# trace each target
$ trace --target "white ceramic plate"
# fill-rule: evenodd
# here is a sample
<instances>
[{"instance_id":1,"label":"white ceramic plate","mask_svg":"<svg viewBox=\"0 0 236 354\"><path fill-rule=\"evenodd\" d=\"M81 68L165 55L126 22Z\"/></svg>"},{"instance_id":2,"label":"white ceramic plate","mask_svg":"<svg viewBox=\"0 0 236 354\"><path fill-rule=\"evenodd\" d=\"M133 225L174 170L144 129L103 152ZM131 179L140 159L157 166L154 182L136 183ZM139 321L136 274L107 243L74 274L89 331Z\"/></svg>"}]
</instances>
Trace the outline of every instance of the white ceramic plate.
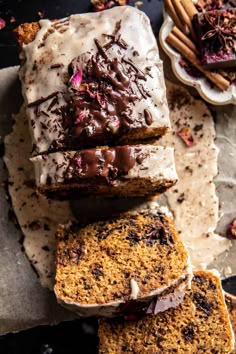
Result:
<instances>
[{"instance_id":1,"label":"white ceramic plate","mask_svg":"<svg viewBox=\"0 0 236 354\"><path fill-rule=\"evenodd\" d=\"M174 25L172 18L164 11L164 21L160 30L159 35L160 44L167 55L170 57L174 73L178 79L187 85L195 87L203 99L212 104L219 105L232 104L236 104L236 85L231 85L227 90L222 92L216 88L211 87L207 79L203 77L199 78L195 78L191 76L187 73L185 69L180 66L179 61L181 59L181 55L166 42L166 38L171 31Z\"/></svg>"}]
</instances>

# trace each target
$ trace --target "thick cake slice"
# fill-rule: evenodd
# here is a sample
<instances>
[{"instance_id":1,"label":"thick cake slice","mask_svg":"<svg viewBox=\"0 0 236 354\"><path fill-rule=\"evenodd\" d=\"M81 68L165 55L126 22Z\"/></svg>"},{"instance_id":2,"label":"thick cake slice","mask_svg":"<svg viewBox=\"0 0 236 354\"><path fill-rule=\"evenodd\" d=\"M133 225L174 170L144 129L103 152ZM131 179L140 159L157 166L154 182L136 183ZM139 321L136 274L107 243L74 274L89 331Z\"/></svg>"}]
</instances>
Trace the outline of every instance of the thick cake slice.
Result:
<instances>
[{"instance_id":1,"label":"thick cake slice","mask_svg":"<svg viewBox=\"0 0 236 354\"><path fill-rule=\"evenodd\" d=\"M112 219L92 223L86 226L72 225L59 227L58 238L55 292L59 303L82 316L103 316L110 317L124 313L131 313L148 312L155 313L177 305L182 301L186 288L189 284L191 277L191 271L187 253L177 234L172 221L157 208L123 213Z\"/></svg>"},{"instance_id":2,"label":"thick cake slice","mask_svg":"<svg viewBox=\"0 0 236 354\"><path fill-rule=\"evenodd\" d=\"M224 354L231 353L234 345L233 335L221 287L220 279L211 273L203 271L196 271L192 283L192 289L187 292L182 304L157 315L146 316L139 320L135 321L124 321L123 319L109 320L101 320L99 327L99 335L100 339L99 354L125 354L129 353L136 354L160 354L174 353L183 354L211 354L215 353Z\"/></svg>"},{"instance_id":3,"label":"thick cake slice","mask_svg":"<svg viewBox=\"0 0 236 354\"><path fill-rule=\"evenodd\" d=\"M124 6L96 13L73 15L65 19L56 21L42 20L38 23L24 24L18 27L16 31L21 49L22 64L20 74L33 140L33 154L55 151L64 150L72 150L83 147L93 147L99 145L117 145L148 138L161 136L169 129L170 125L162 63L159 58L158 48L148 19L144 13L132 7Z\"/></svg>"},{"instance_id":4,"label":"thick cake slice","mask_svg":"<svg viewBox=\"0 0 236 354\"><path fill-rule=\"evenodd\" d=\"M143 196L153 194L161 193L177 182L177 175L175 169L173 148L167 148L159 146L145 145L138 145L126 146L111 147L105 147L76 151L57 152L46 155L39 155L31 159L35 167L36 182L39 192L46 194L52 197L62 197L73 196L77 192L77 196L90 194L94 195L117 196Z\"/></svg>"}]
</instances>

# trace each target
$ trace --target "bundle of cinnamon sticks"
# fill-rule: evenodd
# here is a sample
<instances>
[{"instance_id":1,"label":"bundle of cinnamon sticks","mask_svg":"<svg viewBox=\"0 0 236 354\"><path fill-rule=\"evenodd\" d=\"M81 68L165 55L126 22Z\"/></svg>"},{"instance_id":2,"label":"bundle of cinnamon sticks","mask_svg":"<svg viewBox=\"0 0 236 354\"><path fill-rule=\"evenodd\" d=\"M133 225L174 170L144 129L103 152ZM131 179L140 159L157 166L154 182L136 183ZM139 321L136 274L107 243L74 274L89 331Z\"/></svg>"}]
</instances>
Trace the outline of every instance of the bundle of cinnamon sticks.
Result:
<instances>
[{"instance_id":1,"label":"bundle of cinnamon sticks","mask_svg":"<svg viewBox=\"0 0 236 354\"><path fill-rule=\"evenodd\" d=\"M168 12L172 18L175 25L172 30L169 34L166 39L167 43L171 45L174 48L186 59L195 67L201 72L222 91L227 90L231 83L218 73L213 72L204 68L199 57L199 52L195 44L197 40L194 31L192 24L192 19L198 12L192 0L164 0L165 6Z\"/></svg>"}]
</instances>

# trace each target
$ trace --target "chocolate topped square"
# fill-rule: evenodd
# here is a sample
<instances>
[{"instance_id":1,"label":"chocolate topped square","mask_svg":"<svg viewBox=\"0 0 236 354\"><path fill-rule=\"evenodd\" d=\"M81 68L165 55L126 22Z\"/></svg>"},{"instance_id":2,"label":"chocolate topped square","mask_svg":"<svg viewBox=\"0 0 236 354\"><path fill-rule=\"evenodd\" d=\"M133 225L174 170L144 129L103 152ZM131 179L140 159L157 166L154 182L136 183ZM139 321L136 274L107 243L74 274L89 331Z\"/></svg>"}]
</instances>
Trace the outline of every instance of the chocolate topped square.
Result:
<instances>
[{"instance_id":1,"label":"chocolate topped square","mask_svg":"<svg viewBox=\"0 0 236 354\"><path fill-rule=\"evenodd\" d=\"M230 8L222 10L214 10L201 13L194 16L193 23L198 37L200 49L204 66L209 69L225 68L236 67L236 8Z\"/></svg>"}]
</instances>

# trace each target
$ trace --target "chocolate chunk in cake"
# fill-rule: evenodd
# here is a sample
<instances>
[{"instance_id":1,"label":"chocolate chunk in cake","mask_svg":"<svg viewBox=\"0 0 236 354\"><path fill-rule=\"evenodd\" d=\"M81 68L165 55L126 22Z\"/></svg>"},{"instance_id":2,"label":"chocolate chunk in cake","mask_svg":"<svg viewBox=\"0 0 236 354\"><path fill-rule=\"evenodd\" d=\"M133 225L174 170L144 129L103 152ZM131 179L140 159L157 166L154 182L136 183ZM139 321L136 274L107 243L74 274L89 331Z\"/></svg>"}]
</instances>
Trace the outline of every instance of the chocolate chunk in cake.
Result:
<instances>
[{"instance_id":1,"label":"chocolate chunk in cake","mask_svg":"<svg viewBox=\"0 0 236 354\"><path fill-rule=\"evenodd\" d=\"M99 329L100 344L99 347L99 354L148 353L173 353L184 354L189 353L193 354L214 353L228 354L232 352L234 344L234 340L231 326L221 287L220 279L211 273L204 271L196 271L192 281L192 289L187 291L183 302L178 306L156 315L147 316L135 321L134 320L126 321L122 319L100 320Z\"/></svg>"},{"instance_id":2,"label":"chocolate chunk in cake","mask_svg":"<svg viewBox=\"0 0 236 354\"><path fill-rule=\"evenodd\" d=\"M73 224L59 227L58 234L56 277L55 293L59 302L73 311L83 316L104 316L109 317L122 314L156 313L178 305L183 299L184 294L191 278L191 270L189 266L188 256L171 220L160 209L156 207L148 209L123 213L108 220L95 222L88 225L81 225Z\"/></svg>"},{"instance_id":3,"label":"chocolate chunk in cake","mask_svg":"<svg viewBox=\"0 0 236 354\"><path fill-rule=\"evenodd\" d=\"M125 145L111 148L105 147L75 151L58 152L45 155L36 156L31 159L35 168L36 182L39 192L56 197L77 196L90 194L95 195L118 196L142 196L161 193L176 183L177 177L174 161L174 152L172 148L152 145L135 145L129 146Z\"/></svg>"}]
</instances>

